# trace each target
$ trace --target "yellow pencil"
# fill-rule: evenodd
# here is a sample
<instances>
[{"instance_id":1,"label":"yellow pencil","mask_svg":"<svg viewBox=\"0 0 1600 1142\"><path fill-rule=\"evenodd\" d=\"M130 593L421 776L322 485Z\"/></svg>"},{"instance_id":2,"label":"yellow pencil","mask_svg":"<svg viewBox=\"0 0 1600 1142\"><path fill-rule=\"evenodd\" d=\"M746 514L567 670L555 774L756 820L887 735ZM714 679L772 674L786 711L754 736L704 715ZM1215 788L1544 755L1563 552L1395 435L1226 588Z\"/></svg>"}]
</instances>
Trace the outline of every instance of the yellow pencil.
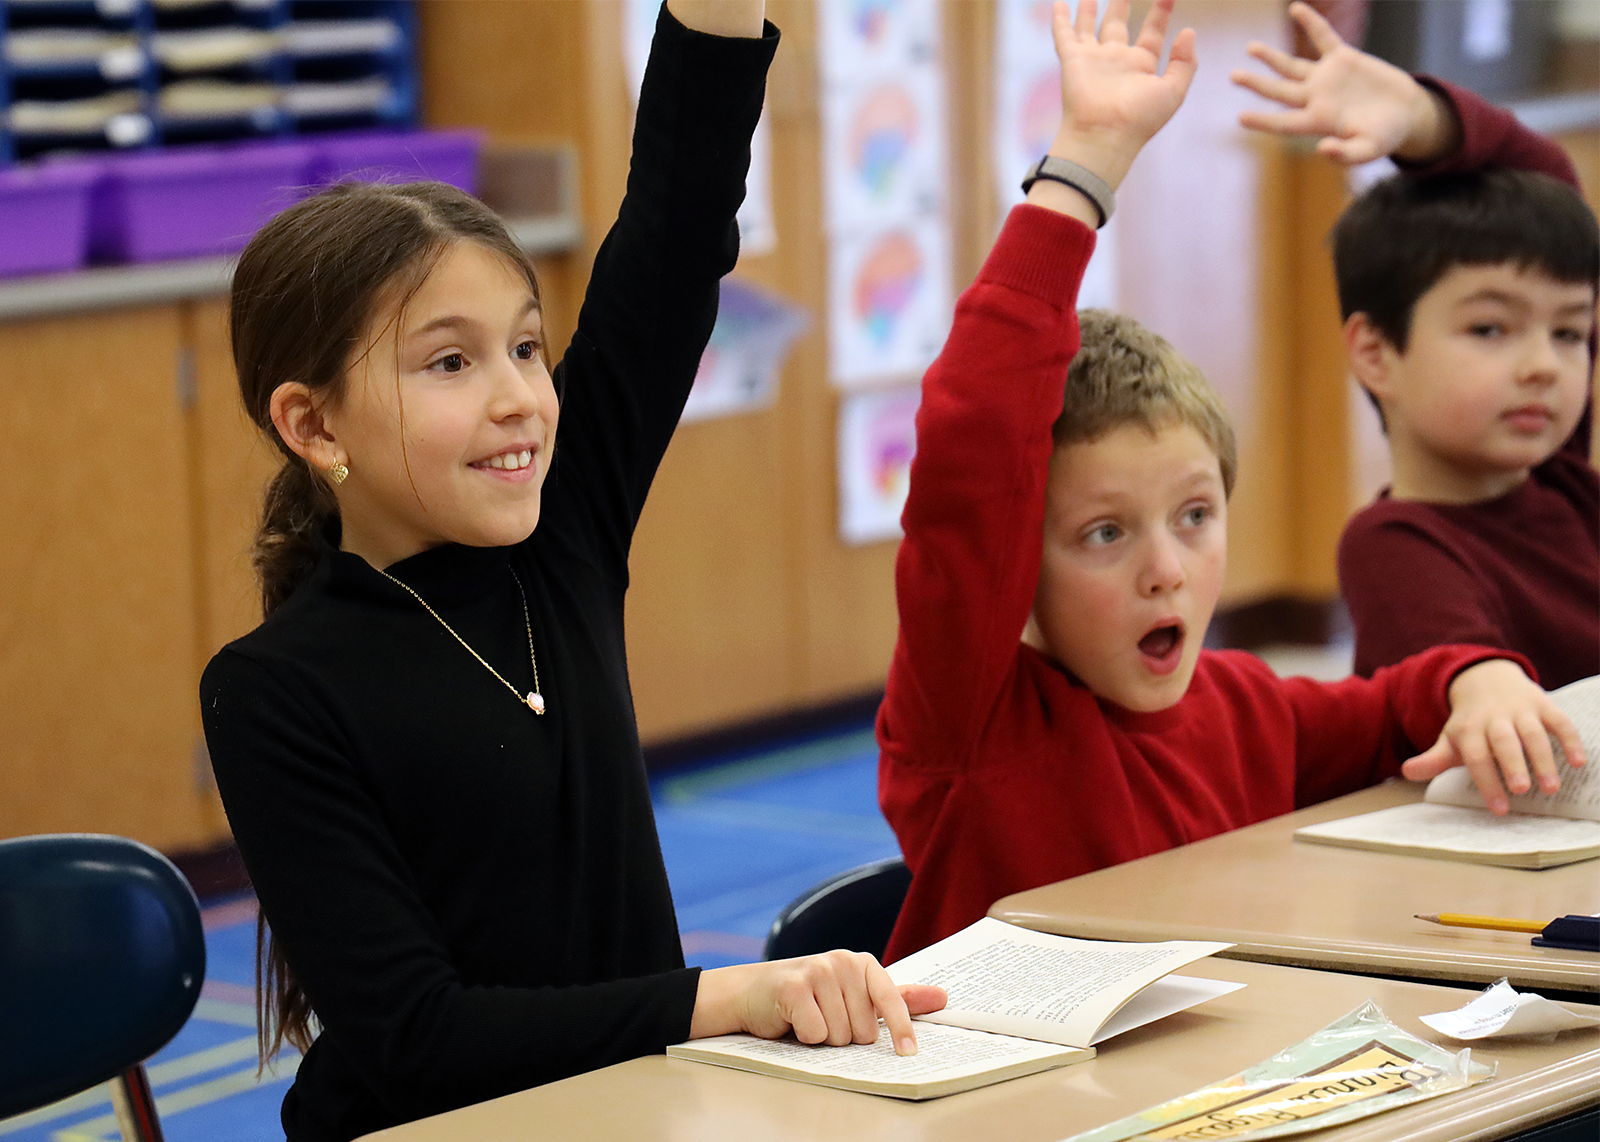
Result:
<instances>
[{"instance_id":1,"label":"yellow pencil","mask_svg":"<svg viewBox=\"0 0 1600 1142\"><path fill-rule=\"evenodd\" d=\"M1546 923L1527 920L1445 913L1439 914L1415 914L1417 919L1447 926L1467 927L1539 934L1546 928Z\"/></svg>"}]
</instances>

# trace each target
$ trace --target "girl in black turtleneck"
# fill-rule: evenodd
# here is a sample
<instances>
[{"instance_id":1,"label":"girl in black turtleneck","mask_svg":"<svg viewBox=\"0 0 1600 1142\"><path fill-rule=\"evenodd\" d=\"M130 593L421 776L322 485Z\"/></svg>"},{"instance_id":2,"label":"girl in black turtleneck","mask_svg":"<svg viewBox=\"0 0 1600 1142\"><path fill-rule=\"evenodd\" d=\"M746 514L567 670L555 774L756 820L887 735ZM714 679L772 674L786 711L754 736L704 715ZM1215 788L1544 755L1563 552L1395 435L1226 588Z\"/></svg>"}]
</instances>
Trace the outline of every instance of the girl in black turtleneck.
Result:
<instances>
[{"instance_id":1,"label":"girl in black turtleneck","mask_svg":"<svg viewBox=\"0 0 1600 1142\"><path fill-rule=\"evenodd\" d=\"M263 1054L289 1043L307 1050L282 1112L290 1140L339 1140L644 1054L686 1038L741 1030L814 1042L871 1041L881 1014L901 1051L914 1050L909 1014L942 1006L938 989L896 987L871 957L847 953L705 971L685 969L643 771L626 669L623 608L630 537L714 323L718 281L737 261L736 213L776 32L761 22L761 4L671 0L661 16L638 111L627 199L596 260L574 339L552 375L545 366L538 285L530 262L481 203L440 184L338 186L277 216L242 254L231 296L233 350L246 408L286 457L269 491L257 550L267 621L214 657L201 684L206 736L226 809L271 931L261 981Z\"/></svg>"}]
</instances>

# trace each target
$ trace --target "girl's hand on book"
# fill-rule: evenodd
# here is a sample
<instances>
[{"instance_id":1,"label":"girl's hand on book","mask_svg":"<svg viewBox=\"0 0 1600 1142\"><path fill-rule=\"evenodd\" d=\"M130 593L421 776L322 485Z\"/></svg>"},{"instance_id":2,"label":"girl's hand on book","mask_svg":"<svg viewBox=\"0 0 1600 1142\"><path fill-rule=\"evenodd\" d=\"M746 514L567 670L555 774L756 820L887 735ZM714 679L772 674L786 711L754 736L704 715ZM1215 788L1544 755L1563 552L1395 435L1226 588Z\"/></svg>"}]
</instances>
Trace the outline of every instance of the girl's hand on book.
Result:
<instances>
[{"instance_id":1,"label":"girl's hand on book","mask_svg":"<svg viewBox=\"0 0 1600 1142\"><path fill-rule=\"evenodd\" d=\"M1174 0L1154 0L1136 39L1130 43L1128 26L1129 0L1111 0L1097 35L1095 0L1078 0L1075 21L1064 1L1054 5L1053 33L1061 67L1063 113L1061 127L1048 153L1084 165L1115 189L1143 145L1170 119L1184 99L1196 70L1194 30L1182 30L1172 43L1165 72L1159 70Z\"/></svg>"},{"instance_id":2,"label":"girl's hand on book","mask_svg":"<svg viewBox=\"0 0 1600 1142\"><path fill-rule=\"evenodd\" d=\"M1237 69L1229 74L1233 83L1288 108L1282 111L1242 111L1238 120L1245 127L1279 135L1318 137L1317 151L1343 164L1359 164L1390 155L1410 161L1433 161L1450 153L1459 144L1456 117L1442 97L1424 87L1405 71L1345 43L1329 22L1308 5L1297 1L1288 9L1319 53L1316 62L1296 57L1258 41L1248 45L1249 54L1277 74L1273 76Z\"/></svg>"},{"instance_id":3,"label":"girl's hand on book","mask_svg":"<svg viewBox=\"0 0 1600 1142\"><path fill-rule=\"evenodd\" d=\"M1528 793L1536 781L1540 791L1551 795L1559 789L1560 777L1550 739L1555 736L1570 765L1579 766L1586 760L1579 735L1570 717L1514 661L1495 659L1477 663L1458 674L1448 687L1451 714L1433 747L1403 763L1402 772L1410 780L1426 780L1455 765L1465 765L1491 812L1506 813L1509 807L1506 795Z\"/></svg>"},{"instance_id":4,"label":"girl's hand on book","mask_svg":"<svg viewBox=\"0 0 1600 1142\"><path fill-rule=\"evenodd\" d=\"M943 1009L947 997L941 988L919 985L898 986L872 955L841 950L806 957L702 971L689 1037L698 1038L741 1031L772 1040L792 1031L801 1043L838 1045L873 1043L878 1037L880 1017L888 1028L897 1054L910 1055L917 1051L911 1016Z\"/></svg>"}]
</instances>

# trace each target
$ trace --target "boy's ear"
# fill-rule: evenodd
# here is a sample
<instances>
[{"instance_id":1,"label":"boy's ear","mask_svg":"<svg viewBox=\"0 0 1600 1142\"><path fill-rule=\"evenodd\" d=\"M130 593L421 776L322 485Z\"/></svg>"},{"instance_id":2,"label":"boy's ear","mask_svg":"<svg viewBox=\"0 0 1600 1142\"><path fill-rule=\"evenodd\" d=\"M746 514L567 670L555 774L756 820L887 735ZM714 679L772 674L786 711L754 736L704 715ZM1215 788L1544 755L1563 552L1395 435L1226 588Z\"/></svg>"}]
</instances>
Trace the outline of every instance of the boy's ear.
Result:
<instances>
[{"instance_id":1,"label":"boy's ear","mask_svg":"<svg viewBox=\"0 0 1600 1142\"><path fill-rule=\"evenodd\" d=\"M313 469L325 470L344 459L331 428L311 390L300 382L284 382L273 392L269 405L272 421L278 433L289 449L306 461Z\"/></svg>"},{"instance_id":2,"label":"boy's ear","mask_svg":"<svg viewBox=\"0 0 1600 1142\"><path fill-rule=\"evenodd\" d=\"M1357 381L1369 394L1380 400L1388 395L1391 361L1396 354L1391 342L1371 321L1365 313L1358 312L1351 315L1343 326L1343 340L1350 369Z\"/></svg>"}]
</instances>

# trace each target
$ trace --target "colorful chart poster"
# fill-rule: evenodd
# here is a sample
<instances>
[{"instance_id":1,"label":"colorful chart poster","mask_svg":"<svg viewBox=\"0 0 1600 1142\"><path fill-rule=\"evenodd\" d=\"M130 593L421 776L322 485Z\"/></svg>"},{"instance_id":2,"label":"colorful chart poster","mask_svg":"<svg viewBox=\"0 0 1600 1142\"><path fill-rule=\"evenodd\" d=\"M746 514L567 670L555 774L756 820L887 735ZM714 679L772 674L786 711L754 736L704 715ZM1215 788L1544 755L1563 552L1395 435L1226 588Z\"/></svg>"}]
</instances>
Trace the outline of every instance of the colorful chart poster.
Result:
<instances>
[{"instance_id":1,"label":"colorful chart poster","mask_svg":"<svg viewBox=\"0 0 1600 1142\"><path fill-rule=\"evenodd\" d=\"M922 68L904 74L831 88L823 100L824 134L831 152L826 168L827 224L831 232L845 232L913 217L937 214L941 208L947 162L944 135L946 119L942 98L942 78L934 69Z\"/></svg>"},{"instance_id":2,"label":"colorful chart poster","mask_svg":"<svg viewBox=\"0 0 1600 1142\"><path fill-rule=\"evenodd\" d=\"M939 36L940 8L936 0L826 0L818 5L824 183L829 254L829 317L830 373L834 384L846 390L916 377L932 361L949 329L951 240L943 193L948 179L947 119Z\"/></svg>"},{"instance_id":3,"label":"colorful chart poster","mask_svg":"<svg viewBox=\"0 0 1600 1142\"><path fill-rule=\"evenodd\" d=\"M779 375L790 345L809 323L805 312L782 299L731 276L721 282L718 315L682 417L684 423L769 407L776 395Z\"/></svg>"},{"instance_id":4,"label":"colorful chart poster","mask_svg":"<svg viewBox=\"0 0 1600 1142\"><path fill-rule=\"evenodd\" d=\"M901 73L908 67L937 66L939 51L939 8L935 0L823 0L817 5L818 39L822 52L818 67L824 86L855 81L865 76L883 76Z\"/></svg>"},{"instance_id":5,"label":"colorful chart poster","mask_svg":"<svg viewBox=\"0 0 1600 1142\"><path fill-rule=\"evenodd\" d=\"M829 294L830 367L834 382L842 388L858 388L888 379L901 381L918 378L940 350L949 328L951 308L949 284L949 234L943 219L935 216L846 235L835 235L831 244Z\"/></svg>"},{"instance_id":6,"label":"colorful chart poster","mask_svg":"<svg viewBox=\"0 0 1600 1142\"><path fill-rule=\"evenodd\" d=\"M846 543L861 544L900 537L900 521L909 485L909 470L915 451L915 417L920 401L920 389L917 385L847 395L841 400L836 447L840 496L840 533Z\"/></svg>"},{"instance_id":7,"label":"colorful chart poster","mask_svg":"<svg viewBox=\"0 0 1600 1142\"><path fill-rule=\"evenodd\" d=\"M767 254L776 249L777 239L771 200L771 146L768 116L764 110L751 142L751 165L746 184L746 196L737 215L741 254ZM636 105L662 0L624 0L622 30L624 59L632 100Z\"/></svg>"}]
</instances>

